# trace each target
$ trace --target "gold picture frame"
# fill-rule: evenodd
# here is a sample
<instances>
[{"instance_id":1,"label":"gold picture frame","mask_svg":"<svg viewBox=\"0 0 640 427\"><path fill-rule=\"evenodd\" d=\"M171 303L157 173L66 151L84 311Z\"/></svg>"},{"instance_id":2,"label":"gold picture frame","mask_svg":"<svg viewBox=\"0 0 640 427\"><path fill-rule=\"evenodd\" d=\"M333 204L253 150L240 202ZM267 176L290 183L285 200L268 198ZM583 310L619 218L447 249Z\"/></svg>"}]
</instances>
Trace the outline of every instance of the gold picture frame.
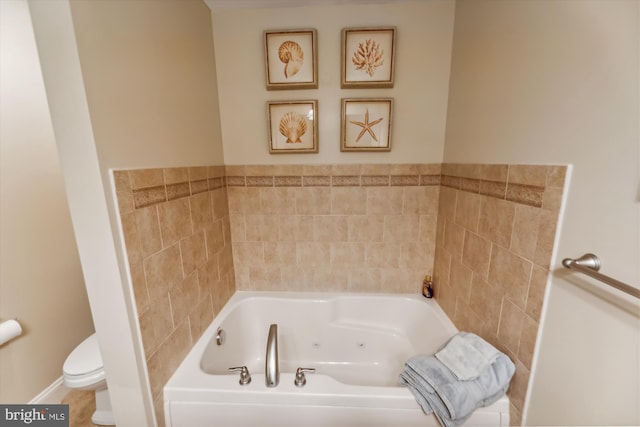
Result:
<instances>
[{"instance_id":1,"label":"gold picture frame","mask_svg":"<svg viewBox=\"0 0 640 427\"><path fill-rule=\"evenodd\" d=\"M302 100L300 101L268 101L269 141L269 154L295 153L318 153L318 117L317 100Z\"/></svg>"},{"instance_id":2,"label":"gold picture frame","mask_svg":"<svg viewBox=\"0 0 640 427\"><path fill-rule=\"evenodd\" d=\"M264 40L266 75L266 90L309 89L314 89L318 88L317 65L317 33L315 29L301 29L299 30L268 30L264 32Z\"/></svg>"},{"instance_id":3,"label":"gold picture frame","mask_svg":"<svg viewBox=\"0 0 640 427\"><path fill-rule=\"evenodd\" d=\"M369 27L365 28L344 28L342 32L341 55L342 60L341 83L341 88L393 88L394 82L396 27Z\"/></svg>"},{"instance_id":4,"label":"gold picture frame","mask_svg":"<svg viewBox=\"0 0 640 427\"><path fill-rule=\"evenodd\" d=\"M341 151L391 151L391 133L393 102L393 98L342 98L341 139Z\"/></svg>"}]
</instances>

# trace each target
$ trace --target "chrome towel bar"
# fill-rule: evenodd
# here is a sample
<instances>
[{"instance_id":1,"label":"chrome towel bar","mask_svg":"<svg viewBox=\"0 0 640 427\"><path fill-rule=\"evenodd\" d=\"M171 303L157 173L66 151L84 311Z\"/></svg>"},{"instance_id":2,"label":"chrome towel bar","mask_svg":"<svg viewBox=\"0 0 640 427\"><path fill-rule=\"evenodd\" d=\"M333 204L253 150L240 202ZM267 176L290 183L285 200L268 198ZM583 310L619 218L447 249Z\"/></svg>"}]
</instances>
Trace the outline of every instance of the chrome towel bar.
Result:
<instances>
[{"instance_id":1,"label":"chrome towel bar","mask_svg":"<svg viewBox=\"0 0 640 427\"><path fill-rule=\"evenodd\" d=\"M575 270L594 278L602 282L637 298L640 298L640 289L637 288L598 272L601 266L600 260L595 254L588 253L576 259L567 258L562 261L562 265L567 268Z\"/></svg>"}]
</instances>

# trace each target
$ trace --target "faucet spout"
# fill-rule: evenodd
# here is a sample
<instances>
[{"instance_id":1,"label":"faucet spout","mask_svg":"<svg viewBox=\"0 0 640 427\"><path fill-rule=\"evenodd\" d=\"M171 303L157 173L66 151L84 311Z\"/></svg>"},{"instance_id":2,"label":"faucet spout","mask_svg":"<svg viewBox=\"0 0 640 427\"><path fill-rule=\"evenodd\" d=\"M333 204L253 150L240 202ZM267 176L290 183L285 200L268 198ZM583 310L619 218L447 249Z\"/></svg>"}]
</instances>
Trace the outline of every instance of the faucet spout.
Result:
<instances>
[{"instance_id":1,"label":"faucet spout","mask_svg":"<svg viewBox=\"0 0 640 427\"><path fill-rule=\"evenodd\" d=\"M278 344L278 328L277 324L271 324L269 330L267 342L265 362L265 383L268 388L276 387L279 383L280 372L279 371Z\"/></svg>"}]
</instances>

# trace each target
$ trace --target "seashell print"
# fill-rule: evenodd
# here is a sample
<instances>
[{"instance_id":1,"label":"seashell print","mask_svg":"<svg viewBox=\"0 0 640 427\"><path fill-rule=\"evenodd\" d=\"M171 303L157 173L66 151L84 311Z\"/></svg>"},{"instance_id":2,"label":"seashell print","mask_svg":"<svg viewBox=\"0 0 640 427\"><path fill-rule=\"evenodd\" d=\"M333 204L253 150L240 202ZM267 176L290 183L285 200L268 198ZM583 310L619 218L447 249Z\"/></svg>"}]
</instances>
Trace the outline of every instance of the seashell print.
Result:
<instances>
[{"instance_id":1,"label":"seashell print","mask_svg":"<svg viewBox=\"0 0 640 427\"><path fill-rule=\"evenodd\" d=\"M296 74L302 66L304 58L304 54L302 49L299 44L293 41L285 41L280 46L278 50L278 55L281 61L287 65L285 65L284 74L287 79L288 78Z\"/></svg>"},{"instance_id":2,"label":"seashell print","mask_svg":"<svg viewBox=\"0 0 640 427\"><path fill-rule=\"evenodd\" d=\"M384 64L384 50L380 49L380 44L368 38L364 43L359 43L357 51L353 54L352 61L357 70L364 70L368 75L372 77L376 69Z\"/></svg>"},{"instance_id":3,"label":"seashell print","mask_svg":"<svg viewBox=\"0 0 640 427\"><path fill-rule=\"evenodd\" d=\"M287 112L280 121L279 128L280 133L287 138L286 143L300 143L302 142L301 138L305 133L307 129L307 124L304 116L295 112Z\"/></svg>"}]
</instances>

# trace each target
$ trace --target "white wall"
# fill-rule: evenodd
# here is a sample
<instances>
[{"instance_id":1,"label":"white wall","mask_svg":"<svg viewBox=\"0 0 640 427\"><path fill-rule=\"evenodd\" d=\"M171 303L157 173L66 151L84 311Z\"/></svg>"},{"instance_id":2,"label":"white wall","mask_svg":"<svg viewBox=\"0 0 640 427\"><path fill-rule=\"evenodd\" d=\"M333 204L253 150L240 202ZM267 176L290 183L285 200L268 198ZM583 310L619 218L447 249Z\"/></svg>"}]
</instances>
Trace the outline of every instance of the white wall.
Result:
<instances>
[{"instance_id":1,"label":"white wall","mask_svg":"<svg viewBox=\"0 0 640 427\"><path fill-rule=\"evenodd\" d=\"M124 251L110 174L110 169L154 168L214 165L222 163L222 155L211 22L208 8L201 0L75 1L30 0L29 4L60 158L90 303L106 372L115 417L119 427L156 425L127 260Z\"/></svg>"},{"instance_id":2,"label":"white wall","mask_svg":"<svg viewBox=\"0 0 640 427\"><path fill-rule=\"evenodd\" d=\"M534 363L526 421L529 425L639 425L640 419L640 307L618 291L560 267L559 260L592 252L601 257L604 273L639 287L640 283L640 186L639 2L632 0L535 1L457 0L450 93L444 162L536 163L573 164L573 168L552 281L549 286L537 357Z\"/></svg>"},{"instance_id":3,"label":"white wall","mask_svg":"<svg viewBox=\"0 0 640 427\"><path fill-rule=\"evenodd\" d=\"M0 4L0 275L0 322L17 316L23 328L23 336L0 347L0 403L27 403L61 376L63 363L75 346L94 331L66 198L28 7L25 0L2 0Z\"/></svg>"},{"instance_id":4,"label":"white wall","mask_svg":"<svg viewBox=\"0 0 640 427\"><path fill-rule=\"evenodd\" d=\"M378 5L340 5L267 9L237 9L212 11L225 164L262 164L373 163L439 163L442 158L450 65L454 2L447 0L436 0L425 2L400 2ZM397 47L394 89L340 89L340 44L342 27L397 26ZM265 85L264 46L263 31L284 28L316 28L318 35L318 64L319 86L317 90L267 91ZM392 151L387 153L340 153L341 97L391 97L395 99L392 135ZM319 115L319 154L304 154L270 155L268 151L267 100L317 99Z\"/></svg>"},{"instance_id":5,"label":"white wall","mask_svg":"<svg viewBox=\"0 0 640 427\"><path fill-rule=\"evenodd\" d=\"M29 5L51 114L52 122L67 192L72 222L76 237L88 295L109 388L113 413L120 427L131 426L154 425L148 382L145 378L144 359L132 305L131 290L126 287L126 271L120 271L119 264L122 254L115 244L117 232L112 227L108 213L105 191L108 184L103 181L100 170L74 34L69 1L30 1Z\"/></svg>"}]
</instances>

